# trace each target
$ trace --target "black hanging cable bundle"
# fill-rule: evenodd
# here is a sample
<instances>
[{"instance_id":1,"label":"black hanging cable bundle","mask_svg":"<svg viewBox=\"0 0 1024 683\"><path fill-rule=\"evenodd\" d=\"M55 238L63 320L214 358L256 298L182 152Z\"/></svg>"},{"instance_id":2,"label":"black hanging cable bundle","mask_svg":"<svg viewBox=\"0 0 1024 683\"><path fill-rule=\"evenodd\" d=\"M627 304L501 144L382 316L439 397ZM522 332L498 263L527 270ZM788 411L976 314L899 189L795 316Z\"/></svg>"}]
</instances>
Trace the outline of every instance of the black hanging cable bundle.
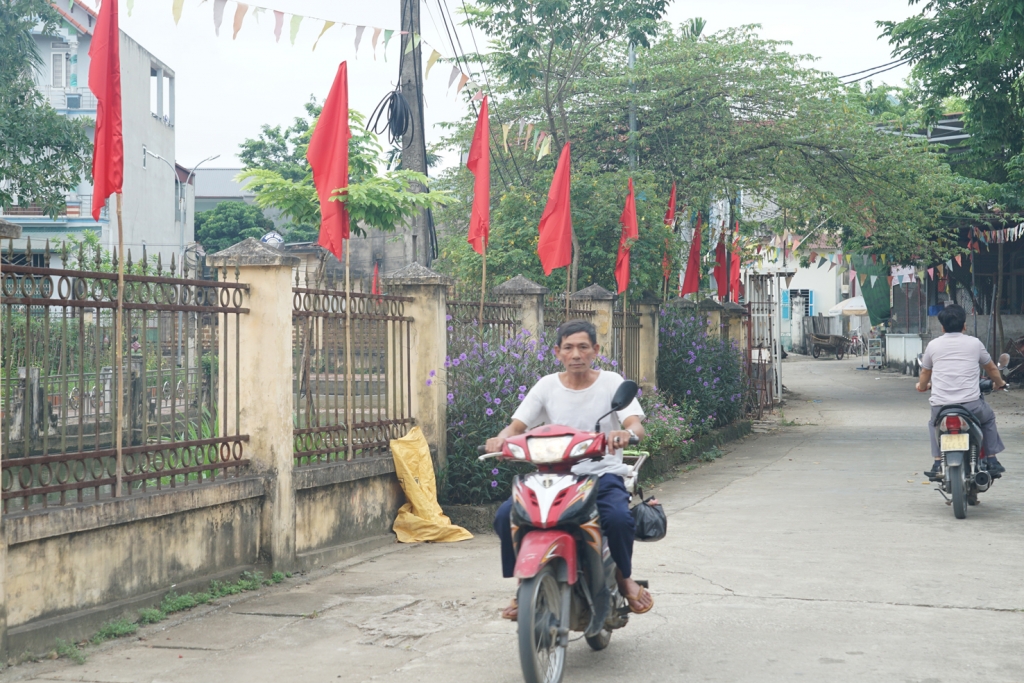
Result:
<instances>
[{"instance_id":1,"label":"black hanging cable bundle","mask_svg":"<svg viewBox=\"0 0 1024 683\"><path fill-rule=\"evenodd\" d=\"M379 135L387 131L389 144L394 145L401 139L407 145L412 143L415 128L413 112L403 95L400 86L393 91L387 94L379 103L367 121L367 129Z\"/></svg>"}]
</instances>

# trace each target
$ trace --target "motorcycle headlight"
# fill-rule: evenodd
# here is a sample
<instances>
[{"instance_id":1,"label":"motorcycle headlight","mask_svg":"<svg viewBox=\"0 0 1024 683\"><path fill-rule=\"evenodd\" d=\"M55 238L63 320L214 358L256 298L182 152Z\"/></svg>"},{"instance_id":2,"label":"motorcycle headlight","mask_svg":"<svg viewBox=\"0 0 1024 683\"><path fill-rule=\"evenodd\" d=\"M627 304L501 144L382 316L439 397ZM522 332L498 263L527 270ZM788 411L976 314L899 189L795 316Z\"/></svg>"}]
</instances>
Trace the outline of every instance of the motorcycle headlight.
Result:
<instances>
[{"instance_id":1,"label":"motorcycle headlight","mask_svg":"<svg viewBox=\"0 0 1024 683\"><path fill-rule=\"evenodd\" d=\"M525 452L523 448L517 445L509 443L507 445L510 452L514 458L521 460L525 460L526 456Z\"/></svg>"},{"instance_id":2,"label":"motorcycle headlight","mask_svg":"<svg viewBox=\"0 0 1024 683\"><path fill-rule=\"evenodd\" d=\"M590 440L583 441L574 446L570 453L570 457L574 457L582 455L593 443L594 439L588 439Z\"/></svg>"},{"instance_id":3,"label":"motorcycle headlight","mask_svg":"<svg viewBox=\"0 0 1024 683\"><path fill-rule=\"evenodd\" d=\"M572 436L559 436L557 437L536 437L528 439L527 444L530 451L531 462L544 464L557 462L562 460L566 449L572 441Z\"/></svg>"}]
</instances>

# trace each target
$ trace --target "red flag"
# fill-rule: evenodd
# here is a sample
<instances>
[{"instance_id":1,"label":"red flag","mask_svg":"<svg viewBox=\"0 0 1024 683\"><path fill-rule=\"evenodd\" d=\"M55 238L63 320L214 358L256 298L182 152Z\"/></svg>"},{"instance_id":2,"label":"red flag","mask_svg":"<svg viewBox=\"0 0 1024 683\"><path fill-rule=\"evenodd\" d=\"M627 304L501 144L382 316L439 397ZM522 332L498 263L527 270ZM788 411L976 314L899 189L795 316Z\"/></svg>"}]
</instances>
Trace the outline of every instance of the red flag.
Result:
<instances>
[{"instance_id":1,"label":"red flag","mask_svg":"<svg viewBox=\"0 0 1024 683\"><path fill-rule=\"evenodd\" d=\"M97 99L93 169L93 219L99 220L100 211L110 194L122 192L124 162L119 47L118 9L116 0L104 0L100 9L90 47L89 88Z\"/></svg>"},{"instance_id":2,"label":"red flag","mask_svg":"<svg viewBox=\"0 0 1024 683\"><path fill-rule=\"evenodd\" d=\"M689 253L687 266L683 284L680 290L680 297L690 293L696 293L699 289L701 267L700 263L701 255L702 221L702 215L698 213L696 228L694 230Z\"/></svg>"},{"instance_id":3,"label":"red flag","mask_svg":"<svg viewBox=\"0 0 1024 683\"><path fill-rule=\"evenodd\" d=\"M737 248L732 254L732 260L730 270L730 289L731 295L730 300L736 303L739 299L741 278L740 269L740 256Z\"/></svg>"},{"instance_id":4,"label":"red flag","mask_svg":"<svg viewBox=\"0 0 1024 683\"><path fill-rule=\"evenodd\" d=\"M329 201L336 190L345 190L348 186L349 142L350 138L347 75L347 62L342 62L339 66L336 76L309 143L307 154L319 200L322 220L318 244L327 249L340 260L343 240L350 237L349 216L345 202Z\"/></svg>"},{"instance_id":5,"label":"red flag","mask_svg":"<svg viewBox=\"0 0 1024 683\"><path fill-rule=\"evenodd\" d=\"M628 184L628 193L624 209L620 217L622 228L615 269L615 276L619 294L623 293L628 287L630 276L630 253L632 242L638 239L638 228L633 181L630 177Z\"/></svg>"},{"instance_id":6,"label":"red flag","mask_svg":"<svg viewBox=\"0 0 1024 683\"><path fill-rule=\"evenodd\" d=\"M539 232L538 252L545 274L549 276L554 269L570 265L572 258L572 231L570 185L570 142L564 145L559 159L549 192L548 200L538 228Z\"/></svg>"},{"instance_id":7,"label":"red flag","mask_svg":"<svg viewBox=\"0 0 1024 683\"><path fill-rule=\"evenodd\" d=\"M466 166L474 175L474 195L467 239L476 253L483 254L488 243L489 234L490 174L489 131L488 98L484 95L481 106Z\"/></svg>"},{"instance_id":8,"label":"red flag","mask_svg":"<svg viewBox=\"0 0 1024 683\"><path fill-rule=\"evenodd\" d=\"M724 230L715 251L716 259L716 264L713 273L716 281L718 296L723 302L726 296L729 284L726 279L726 272L727 254L724 237Z\"/></svg>"},{"instance_id":9,"label":"red flag","mask_svg":"<svg viewBox=\"0 0 1024 683\"><path fill-rule=\"evenodd\" d=\"M374 267L372 283L371 288L371 293L374 295L380 295L381 293L379 283L379 264L375 262Z\"/></svg>"},{"instance_id":10,"label":"red flag","mask_svg":"<svg viewBox=\"0 0 1024 683\"><path fill-rule=\"evenodd\" d=\"M664 219L665 225L672 229L675 221L676 209L676 202L677 198L676 191L676 184L674 181L673 183L667 211Z\"/></svg>"}]
</instances>

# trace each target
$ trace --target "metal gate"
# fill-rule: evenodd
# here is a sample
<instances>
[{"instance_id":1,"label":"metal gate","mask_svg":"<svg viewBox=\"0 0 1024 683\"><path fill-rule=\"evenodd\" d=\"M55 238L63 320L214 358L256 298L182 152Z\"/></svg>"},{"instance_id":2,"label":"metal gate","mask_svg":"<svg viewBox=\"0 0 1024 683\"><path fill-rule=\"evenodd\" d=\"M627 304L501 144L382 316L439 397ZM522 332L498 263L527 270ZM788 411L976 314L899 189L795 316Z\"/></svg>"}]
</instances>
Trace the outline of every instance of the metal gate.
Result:
<instances>
[{"instance_id":1,"label":"metal gate","mask_svg":"<svg viewBox=\"0 0 1024 683\"><path fill-rule=\"evenodd\" d=\"M747 413L759 420L765 412L772 412L776 399L781 396L780 349L778 335L781 310L774 296L774 275L751 275L750 280L750 297L747 304L749 319L747 353L745 359L749 385Z\"/></svg>"}]
</instances>

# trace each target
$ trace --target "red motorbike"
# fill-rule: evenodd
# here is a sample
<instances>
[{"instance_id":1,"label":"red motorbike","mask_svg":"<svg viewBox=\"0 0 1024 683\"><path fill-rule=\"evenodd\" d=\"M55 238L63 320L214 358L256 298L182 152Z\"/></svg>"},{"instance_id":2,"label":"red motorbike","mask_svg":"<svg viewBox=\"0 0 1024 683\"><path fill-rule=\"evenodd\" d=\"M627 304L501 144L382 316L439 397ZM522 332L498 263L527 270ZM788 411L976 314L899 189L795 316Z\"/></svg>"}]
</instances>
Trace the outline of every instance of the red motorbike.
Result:
<instances>
[{"instance_id":1,"label":"red motorbike","mask_svg":"<svg viewBox=\"0 0 1024 683\"><path fill-rule=\"evenodd\" d=\"M631 609L617 587L615 566L602 533L596 503L598 476L575 476L570 470L578 461L603 458L607 451L607 441L597 422L593 433L558 425L546 425L507 440L501 452L483 454L480 459L495 458L533 464L538 471L515 477L512 489L512 533L517 555L514 576L521 581L518 592L518 635L521 663L526 683L558 683L562 677L570 631L583 632L587 643L596 651L609 645L612 631L626 626ZM639 387L628 379L621 385L613 398L609 413L623 409L633 401ZM634 480L641 461L627 481ZM647 588L646 580L637 582Z\"/></svg>"}]
</instances>

